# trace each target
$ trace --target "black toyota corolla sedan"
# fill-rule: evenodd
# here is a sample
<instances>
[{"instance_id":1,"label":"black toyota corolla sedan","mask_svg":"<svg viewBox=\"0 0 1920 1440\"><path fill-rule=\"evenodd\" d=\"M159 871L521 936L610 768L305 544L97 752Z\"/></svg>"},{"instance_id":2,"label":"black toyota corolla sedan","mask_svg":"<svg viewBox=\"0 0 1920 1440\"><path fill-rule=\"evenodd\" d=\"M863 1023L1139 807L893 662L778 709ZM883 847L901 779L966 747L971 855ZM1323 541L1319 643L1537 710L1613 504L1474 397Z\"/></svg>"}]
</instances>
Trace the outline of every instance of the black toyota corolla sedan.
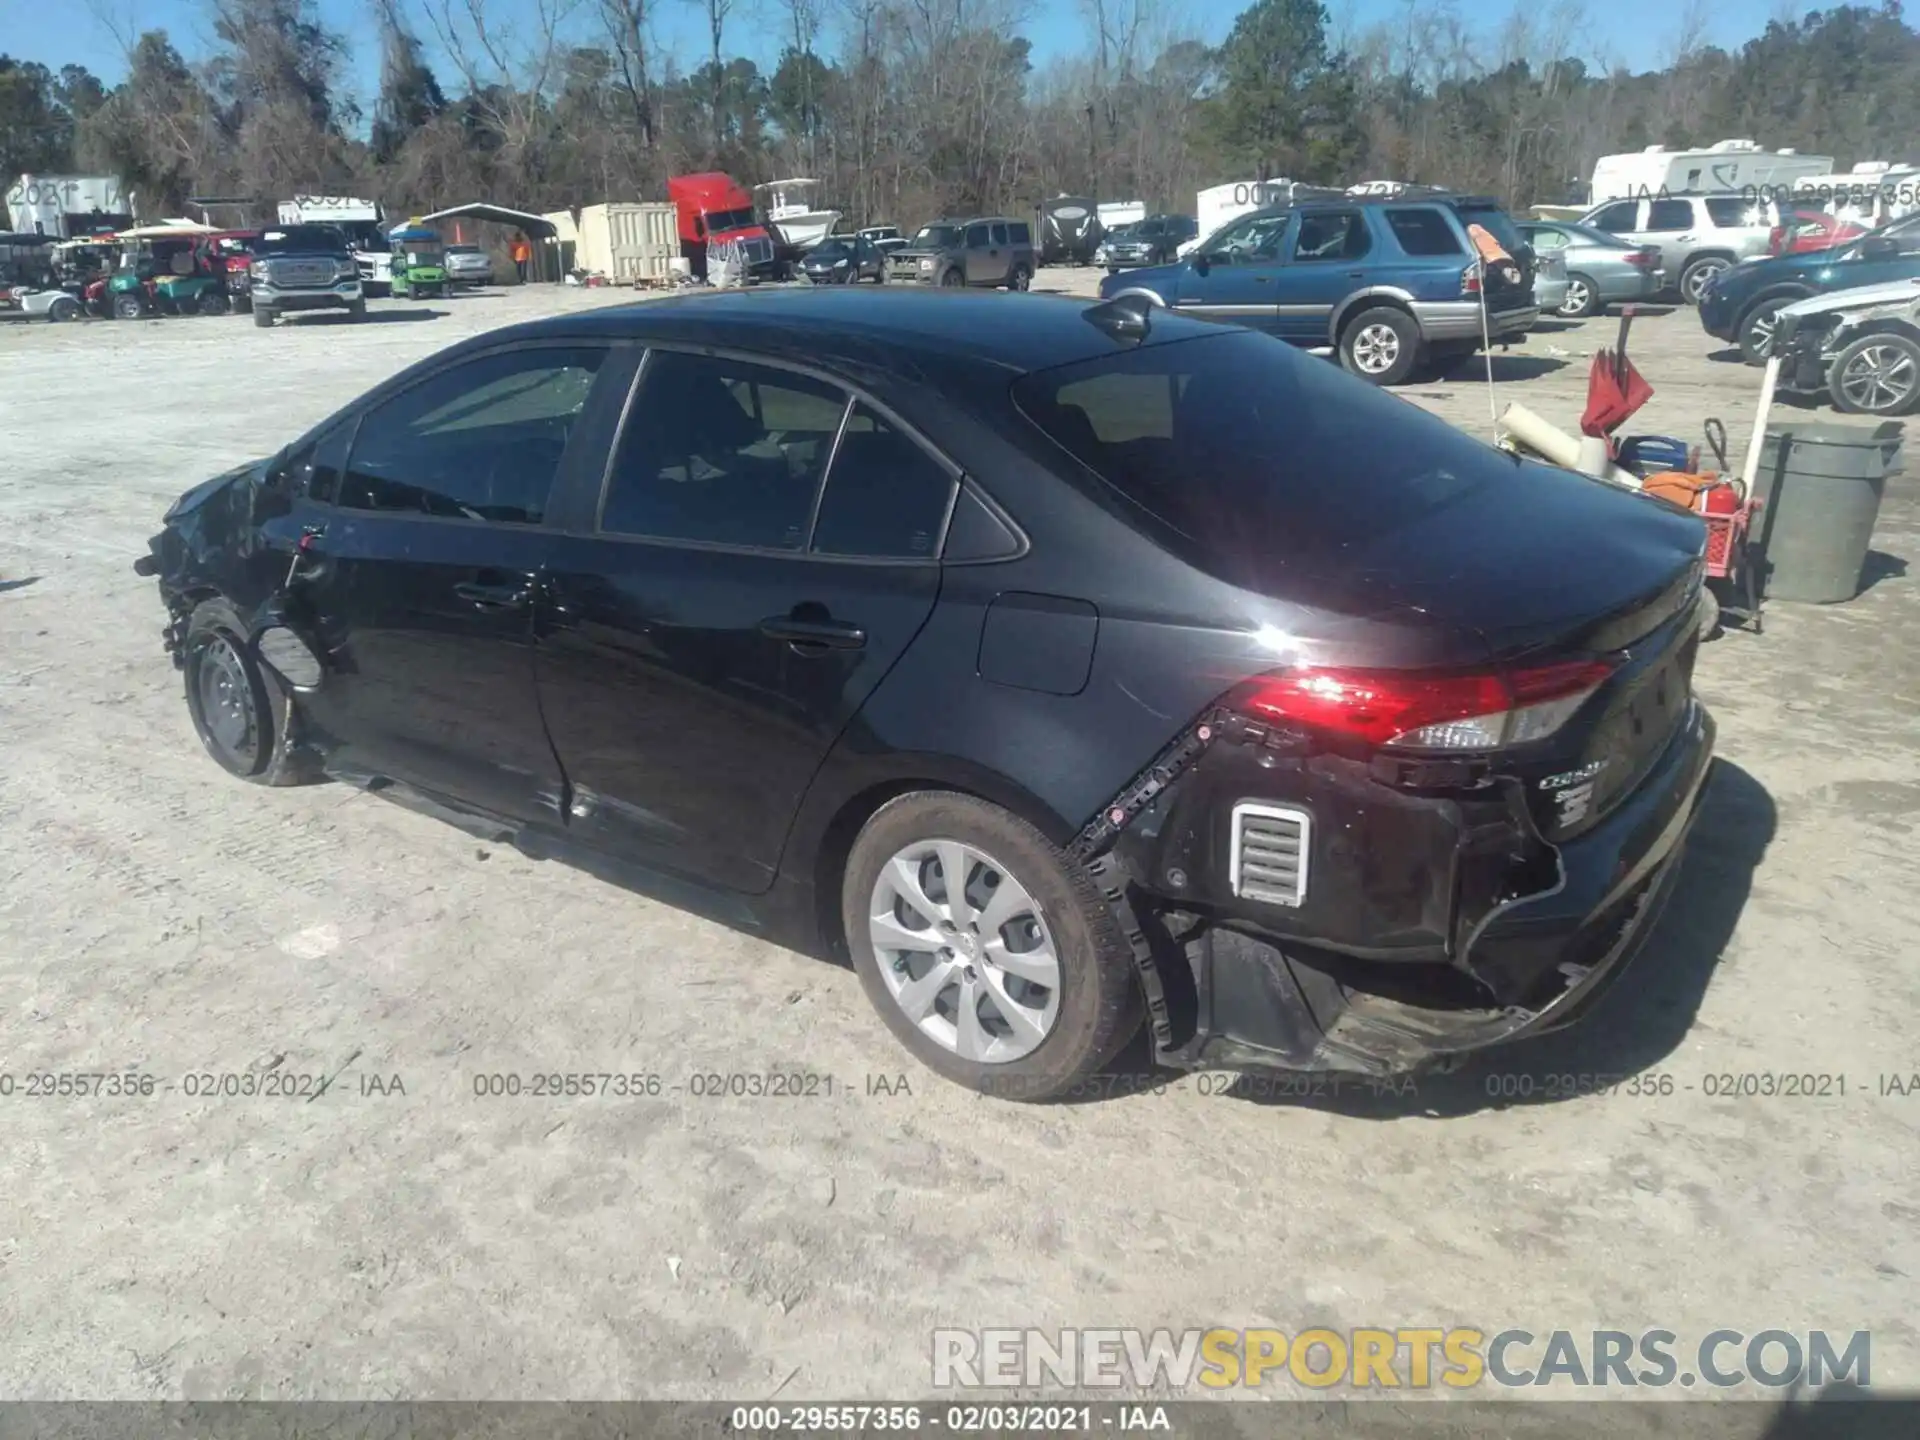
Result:
<instances>
[{"instance_id":1,"label":"black toyota corolla sedan","mask_svg":"<svg viewBox=\"0 0 1920 1440\"><path fill-rule=\"evenodd\" d=\"M1704 531L1693 517L1603 483L1514 459L1269 337L1130 305L894 288L716 292L554 318L468 340L396 376L278 452L181 496L136 568L158 580L191 720L215 761L262 785L326 776L376 786L523 846L643 886L664 874L788 944L849 955L873 1003L907 1048L947 1078L1007 1097L1056 1096L1105 1065L1145 1021L1163 1063L1397 1074L1571 1020L1620 972L1668 892L1709 764L1714 726L1691 692Z\"/></svg>"}]
</instances>

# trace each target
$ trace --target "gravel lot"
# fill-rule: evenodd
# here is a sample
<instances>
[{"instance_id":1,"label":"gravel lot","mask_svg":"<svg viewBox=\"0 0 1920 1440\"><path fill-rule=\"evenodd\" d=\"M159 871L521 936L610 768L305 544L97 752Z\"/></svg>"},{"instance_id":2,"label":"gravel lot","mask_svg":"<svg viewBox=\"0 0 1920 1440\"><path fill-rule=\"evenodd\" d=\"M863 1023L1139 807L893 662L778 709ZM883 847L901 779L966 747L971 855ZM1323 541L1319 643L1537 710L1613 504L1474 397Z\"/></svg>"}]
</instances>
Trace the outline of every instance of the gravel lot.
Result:
<instances>
[{"instance_id":1,"label":"gravel lot","mask_svg":"<svg viewBox=\"0 0 1920 1440\"><path fill-rule=\"evenodd\" d=\"M314 317L260 332L242 318L0 328L0 1073L140 1070L161 1082L151 1099L0 1099L0 1395L23 1398L838 1398L927 1394L933 1326L1451 1326L1550 1329L1871 1329L1876 1386L1920 1383L1918 1096L1882 1095L1880 1076L1915 1073L1920 702L1920 486L1897 479L1880 518L1871 589L1845 607L1774 607L1764 637L1730 633L1703 650L1698 683L1719 721L1722 762L1676 898L1633 975L1582 1029L1398 1094L1203 1094L1195 1081L1074 1105L1028 1108L974 1098L914 1068L869 1010L852 975L334 785L272 792L230 781L200 752L159 639L159 601L130 568L170 499L203 476L271 448L401 366L468 334L551 310L629 299L613 291L535 290L375 307L360 327ZM1758 385L1682 312L1642 319L1632 350L1656 390L1644 428L1694 437L1719 414L1740 454ZM1616 329L1604 321L1546 328L1494 365L1501 393L1573 428L1590 352ZM476 1076L553 1071L655 1072L680 1093L636 1100L477 1099ZM693 1098L691 1076L776 1069L833 1077L830 1099ZM320 1100L187 1097L184 1077L273 1071L335 1077ZM1844 1098L1710 1097L1714 1078L1757 1072L1845 1076ZM1402 393L1482 436L1490 434L1485 388L1465 378ZM1670 1094L1558 1096L1554 1075L1670 1075Z\"/></svg>"}]
</instances>

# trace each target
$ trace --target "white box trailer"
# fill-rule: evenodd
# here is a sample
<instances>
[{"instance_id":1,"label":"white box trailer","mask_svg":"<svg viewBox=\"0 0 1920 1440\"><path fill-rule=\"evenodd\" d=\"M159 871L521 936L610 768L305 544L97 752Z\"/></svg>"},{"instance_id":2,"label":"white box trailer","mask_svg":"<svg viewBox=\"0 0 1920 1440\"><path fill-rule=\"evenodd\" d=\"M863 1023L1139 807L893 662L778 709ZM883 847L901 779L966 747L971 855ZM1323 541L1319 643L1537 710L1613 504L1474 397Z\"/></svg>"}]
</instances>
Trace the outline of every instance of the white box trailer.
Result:
<instances>
[{"instance_id":1,"label":"white box trailer","mask_svg":"<svg viewBox=\"0 0 1920 1440\"><path fill-rule=\"evenodd\" d=\"M1703 149L1674 151L1657 144L1640 151L1604 156L1596 162L1590 188L1589 205L1615 199L1682 194L1746 193L1761 198L1778 198L1803 177L1831 173L1832 157L1802 154L1792 149L1764 150L1752 139L1725 139Z\"/></svg>"},{"instance_id":2,"label":"white box trailer","mask_svg":"<svg viewBox=\"0 0 1920 1440\"><path fill-rule=\"evenodd\" d=\"M276 217L281 225L328 224L341 229L347 240L364 288L375 294L390 294L392 255L386 232L384 212L377 202L363 198L314 194L300 194L278 204Z\"/></svg>"},{"instance_id":3,"label":"white box trailer","mask_svg":"<svg viewBox=\"0 0 1920 1440\"><path fill-rule=\"evenodd\" d=\"M1858 162L1849 173L1801 177L1792 184L1791 199L1871 228L1920 210L1920 165L1882 161Z\"/></svg>"},{"instance_id":4,"label":"white box trailer","mask_svg":"<svg viewBox=\"0 0 1920 1440\"><path fill-rule=\"evenodd\" d=\"M573 268L603 275L612 283L630 285L666 283L672 276L672 260L680 255L677 210L672 203L621 203L582 206L577 215L570 211L553 212L542 217L555 224L558 243L573 246Z\"/></svg>"},{"instance_id":5,"label":"white box trailer","mask_svg":"<svg viewBox=\"0 0 1920 1440\"><path fill-rule=\"evenodd\" d=\"M131 227L135 217L134 200L117 177L99 176L22 174L7 188L5 228L17 233L46 235L67 240L102 228L123 229Z\"/></svg>"},{"instance_id":6,"label":"white box trailer","mask_svg":"<svg viewBox=\"0 0 1920 1440\"><path fill-rule=\"evenodd\" d=\"M1102 228L1109 231L1144 220L1148 212L1143 201L1129 201L1100 203L1096 205L1096 214Z\"/></svg>"}]
</instances>

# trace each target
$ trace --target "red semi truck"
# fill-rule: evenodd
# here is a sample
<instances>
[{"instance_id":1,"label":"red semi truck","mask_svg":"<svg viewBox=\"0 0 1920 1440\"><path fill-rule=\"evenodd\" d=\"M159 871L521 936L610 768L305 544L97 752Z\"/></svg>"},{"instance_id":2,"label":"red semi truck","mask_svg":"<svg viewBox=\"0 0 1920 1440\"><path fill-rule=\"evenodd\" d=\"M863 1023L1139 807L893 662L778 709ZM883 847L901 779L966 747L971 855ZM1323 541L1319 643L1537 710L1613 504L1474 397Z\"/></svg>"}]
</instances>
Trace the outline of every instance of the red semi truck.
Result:
<instances>
[{"instance_id":1,"label":"red semi truck","mask_svg":"<svg viewBox=\"0 0 1920 1440\"><path fill-rule=\"evenodd\" d=\"M757 218L751 193L724 172L703 172L669 178L669 196L676 208L682 253L689 259L695 276L705 278L707 249L710 243L735 242L747 261L754 279L776 278L783 262L782 248L770 232Z\"/></svg>"}]
</instances>

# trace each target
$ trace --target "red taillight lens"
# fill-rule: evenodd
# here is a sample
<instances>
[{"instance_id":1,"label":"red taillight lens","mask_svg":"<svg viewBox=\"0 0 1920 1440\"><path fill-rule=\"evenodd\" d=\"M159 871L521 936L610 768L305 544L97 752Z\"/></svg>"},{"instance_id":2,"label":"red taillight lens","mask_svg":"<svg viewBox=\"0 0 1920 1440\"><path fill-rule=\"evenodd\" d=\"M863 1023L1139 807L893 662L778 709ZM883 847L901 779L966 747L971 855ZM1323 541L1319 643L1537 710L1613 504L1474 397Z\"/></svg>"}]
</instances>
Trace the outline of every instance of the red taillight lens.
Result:
<instances>
[{"instance_id":1,"label":"red taillight lens","mask_svg":"<svg viewBox=\"0 0 1920 1440\"><path fill-rule=\"evenodd\" d=\"M1482 283L1478 265L1469 267L1462 273L1461 284L1461 295L1477 295L1481 293Z\"/></svg>"},{"instance_id":2,"label":"red taillight lens","mask_svg":"<svg viewBox=\"0 0 1920 1440\"><path fill-rule=\"evenodd\" d=\"M1545 738L1566 722L1612 671L1607 661L1581 660L1504 672L1428 675L1405 671L1301 668L1264 677L1247 690L1237 704L1255 717L1296 723L1379 746L1452 751L1488 750Z\"/></svg>"},{"instance_id":3,"label":"red taillight lens","mask_svg":"<svg viewBox=\"0 0 1920 1440\"><path fill-rule=\"evenodd\" d=\"M1658 259L1658 252L1644 249L1631 252L1626 258L1628 263L1643 270L1650 270L1656 267Z\"/></svg>"}]
</instances>

